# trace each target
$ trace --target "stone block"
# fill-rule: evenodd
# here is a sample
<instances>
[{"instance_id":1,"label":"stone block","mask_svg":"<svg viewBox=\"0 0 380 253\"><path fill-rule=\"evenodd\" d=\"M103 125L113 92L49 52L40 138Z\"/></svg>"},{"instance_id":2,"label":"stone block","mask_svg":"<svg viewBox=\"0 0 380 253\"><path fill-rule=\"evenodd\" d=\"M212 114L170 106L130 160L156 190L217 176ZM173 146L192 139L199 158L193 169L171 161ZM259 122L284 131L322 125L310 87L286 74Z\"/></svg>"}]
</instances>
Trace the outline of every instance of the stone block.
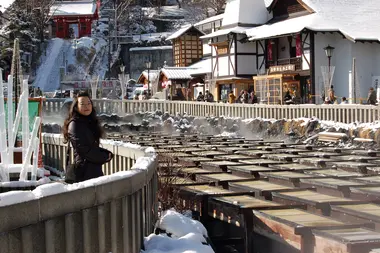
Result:
<instances>
[{"instance_id":1,"label":"stone block","mask_svg":"<svg viewBox=\"0 0 380 253\"><path fill-rule=\"evenodd\" d=\"M7 206L0 207L0 215L1 219L0 226L0 232L6 232L13 229L19 228L19 227L37 223L39 220L39 205L38 200L33 200L20 203Z\"/></svg>"},{"instance_id":2,"label":"stone block","mask_svg":"<svg viewBox=\"0 0 380 253\"><path fill-rule=\"evenodd\" d=\"M67 192L62 193L44 197L39 200L40 204L40 216L41 220L46 220L74 212L79 211L86 208L92 207L96 202L96 194L95 187L86 187L78 190Z\"/></svg>"}]
</instances>

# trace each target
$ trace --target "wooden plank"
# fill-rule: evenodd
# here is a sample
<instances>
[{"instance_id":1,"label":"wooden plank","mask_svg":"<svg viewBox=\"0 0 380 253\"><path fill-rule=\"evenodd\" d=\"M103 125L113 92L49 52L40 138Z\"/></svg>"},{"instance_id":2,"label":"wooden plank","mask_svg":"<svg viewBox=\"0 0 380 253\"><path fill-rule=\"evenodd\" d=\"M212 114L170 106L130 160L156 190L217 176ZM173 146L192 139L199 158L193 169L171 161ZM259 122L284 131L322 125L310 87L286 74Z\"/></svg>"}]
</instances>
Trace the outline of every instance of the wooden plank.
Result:
<instances>
[{"instance_id":1,"label":"wooden plank","mask_svg":"<svg viewBox=\"0 0 380 253\"><path fill-rule=\"evenodd\" d=\"M309 213L305 211L297 209L285 209L283 210L261 210L259 211L253 210L254 218L254 229L257 233L276 239L281 242L286 242L302 252L305 252L303 246L314 242L311 240L307 240L309 235L313 229L331 229L359 227L361 225L355 224L347 224L325 217Z\"/></svg>"},{"instance_id":2,"label":"wooden plank","mask_svg":"<svg viewBox=\"0 0 380 253\"><path fill-rule=\"evenodd\" d=\"M203 169L217 171L227 171L227 166L233 166L242 165L242 164L238 162L224 161L215 161L215 160L213 161L201 162L201 165Z\"/></svg>"},{"instance_id":3,"label":"wooden plank","mask_svg":"<svg viewBox=\"0 0 380 253\"><path fill-rule=\"evenodd\" d=\"M282 161L291 162L296 159L297 159L304 157L299 155L285 154L276 154L273 153L269 154L265 154L261 157L264 158L269 159L277 161Z\"/></svg>"},{"instance_id":4,"label":"wooden plank","mask_svg":"<svg viewBox=\"0 0 380 253\"><path fill-rule=\"evenodd\" d=\"M380 187L378 186L366 186L362 187L351 187L350 190L350 197L354 199L361 199L378 203L380 203Z\"/></svg>"},{"instance_id":5,"label":"wooden plank","mask_svg":"<svg viewBox=\"0 0 380 253\"><path fill-rule=\"evenodd\" d=\"M315 175L319 175L332 178L350 178L357 177L361 178L363 175L363 174L355 172L350 172L342 170L332 169L324 169L320 170L313 170L307 171L304 173Z\"/></svg>"},{"instance_id":6,"label":"wooden plank","mask_svg":"<svg viewBox=\"0 0 380 253\"><path fill-rule=\"evenodd\" d=\"M314 247L314 253L334 252L338 253L339 252L355 253L368 252L372 250L373 248L380 247L380 233L365 229L361 228L351 228L349 229L332 229L326 230L320 229L316 229L312 231L314 238L315 242Z\"/></svg>"},{"instance_id":7,"label":"wooden plank","mask_svg":"<svg viewBox=\"0 0 380 253\"><path fill-rule=\"evenodd\" d=\"M219 219L228 223L233 224L238 227L248 228L252 226L252 218L253 214L249 211L253 209L260 210L277 208L281 209L286 207L286 206L269 201L261 200L248 195L237 195L235 196L230 196L214 197L210 198L208 202L209 206L209 215L216 219Z\"/></svg>"},{"instance_id":8,"label":"wooden plank","mask_svg":"<svg viewBox=\"0 0 380 253\"><path fill-rule=\"evenodd\" d=\"M302 188L306 187L307 188L315 188L317 192L323 193L324 194L336 196L341 197L349 197L350 195L350 187L359 187L364 185L363 183L355 182L334 178L318 178L316 179L301 179L300 182L300 187Z\"/></svg>"},{"instance_id":9,"label":"wooden plank","mask_svg":"<svg viewBox=\"0 0 380 253\"><path fill-rule=\"evenodd\" d=\"M320 178L323 176L313 175L307 174L290 171L282 171L278 172L260 172L260 177L267 177L269 182L277 183L287 185L293 187L299 187L300 178L301 179L310 178Z\"/></svg>"},{"instance_id":10,"label":"wooden plank","mask_svg":"<svg viewBox=\"0 0 380 253\"><path fill-rule=\"evenodd\" d=\"M227 153L220 151L195 151L197 152L193 152L191 153L195 156L207 157L210 158L214 158L215 156L226 155Z\"/></svg>"},{"instance_id":11,"label":"wooden plank","mask_svg":"<svg viewBox=\"0 0 380 253\"><path fill-rule=\"evenodd\" d=\"M238 162L240 160L247 160L252 159L252 157L243 155L235 154L228 154L230 155L225 155L217 156L219 160L220 159L229 161Z\"/></svg>"},{"instance_id":12,"label":"wooden plank","mask_svg":"<svg viewBox=\"0 0 380 253\"><path fill-rule=\"evenodd\" d=\"M241 165L239 166L227 166L227 170L230 171L231 171L232 174L244 176L251 176L255 178L261 178L259 173L262 172L279 171L281 170L277 169L262 166L250 165Z\"/></svg>"},{"instance_id":13,"label":"wooden plank","mask_svg":"<svg viewBox=\"0 0 380 253\"><path fill-rule=\"evenodd\" d=\"M256 181L249 181L241 182L229 183L229 188L230 190L239 191L244 191L253 192L255 195L255 197L262 198L270 200L272 197L272 193L274 192L295 191L300 190L298 189L282 185L271 183L266 181L258 180Z\"/></svg>"},{"instance_id":14,"label":"wooden plank","mask_svg":"<svg viewBox=\"0 0 380 253\"><path fill-rule=\"evenodd\" d=\"M319 214L329 216L331 211L331 205L350 204L362 203L365 201L358 201L360 200L355 201L351 199L332 196L318 193L314 191L304 190L305 191L287 192L282 192L284 193L278 192L272 193L273 202L274 201L284 204L294 205L294 204L298 205L302 205L306 206L309 211Z\"/></svg>"},{"instance_id":15,"label":"wooden plank","mask_svg":"<svg viewBox=\"0 0 380 253\"><path fill-rule=\"evenodd\" d=\"M265 154L269 154L273 153L271 151L257 150L250 150L252 149L248 150L240 151L236 152L236 154L240 154L254 157L260 157Z\"/></svg>"},{"instance_id":16,"label":"wooden plank","mask_svg":"<svg viewBox=\"0 0 380 253\"><path fill-rule=\"evenodd\" d=\"M301 172L304 171L311 170L315 170L320 169L320 168L316 166L312 166L296 163L291 163L287 164L273 164L269 165L270 168L274 168L282 170L292 170Z\"/></svg>"},{"instance_id":17,"label":"wooden plank","mask_svg":"<svg viewBox=\"0 0 380 253\"><path fill-rule=\"evenodd\" d=\"M226 173L214 173L216 174L211 174L205 175L207 174L199 175L197 177L197 181L202 182L206 182L215 184L216 186L220 186L226 189L228 188L228 182L237 182L242 181L253 180L252 178L244 177L233 175Z\"/></svg>"},{"instance_id":18,"label":"wooden plank","mask_svg":"<svg viewBox=\"0 0 380 253\"><path fill-rule=\"evenodd\" d=\"M240 160L241 163L253 165L266 166L270 165L271 164L281 164L285 162L271 160L267 159L251 159L249 160Z\"/></svg>"},{"instance_id":19,"label":"wooden plank","mask_svg":"<svg viewBox=\"0 0 380 253\"><path fill-rule=\"evenodd\" d=\"M334 161L326 164L331 165L339 169L343 170L356 172L360 173L367 174L367 168L370 167L375 167L378 165L374 164L362 162L346 161L342 161L338 162Z\"/></svg>"},{"instance_id":20,"label":"wooden plank","mask_svg":"<svg viewBox=\"0 0 380 253\"><path fill-rule=\"evenodd\" d=\"M372 222L376 231L380 232L380 206L375 204L367 203L363 203L361 204L336 205L331 205L331 216L337 219L345 222L350 221Z\"/></svg>"}]
</instances>

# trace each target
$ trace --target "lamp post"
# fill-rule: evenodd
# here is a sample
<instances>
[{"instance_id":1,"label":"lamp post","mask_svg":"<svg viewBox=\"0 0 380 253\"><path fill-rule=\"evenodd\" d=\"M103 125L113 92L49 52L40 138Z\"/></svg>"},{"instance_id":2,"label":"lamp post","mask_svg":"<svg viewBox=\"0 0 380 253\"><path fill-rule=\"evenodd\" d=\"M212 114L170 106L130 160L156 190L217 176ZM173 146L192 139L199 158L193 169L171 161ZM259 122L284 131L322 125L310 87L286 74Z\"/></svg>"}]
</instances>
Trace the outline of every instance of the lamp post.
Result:
<instances>
[{"instance_id":1,"label":"lamp post","mask_svg":"<svg viewBox=\"0 0 380 253\"><path fill-rule=\"evenodd\" d=\"M146 67L148 71L148 95L150 92L150 75L151 61L147 61L145 64Z\"/></svg>"},{"instance_id":2,"label":"lamp post","mask_svg":"<svg viewBox=\"0 0 380 253\"><path fill-rule=\"evenodd\" d=\"M122 65L120 67L121 74L120 75L121 86L122 96L122 100L123 100L126 94L126 89L125 84L127 83L128 75L127 75L123 72L125 72L125 67L126 66Z\"/></svg>"},{"instance_id":3,"label":"lamp post","mask_svg":"<svg viewBox=\"0 0 380 253\"><path fill-rule=\"evenodd\" d=\"M331 86L331 58L333 55L333 53L335 48L329 45L328 46L324 48L324 50L328 59L328 70L329 76L328 74L329 79L329 83Z\"/></svg>"}]
</instances>

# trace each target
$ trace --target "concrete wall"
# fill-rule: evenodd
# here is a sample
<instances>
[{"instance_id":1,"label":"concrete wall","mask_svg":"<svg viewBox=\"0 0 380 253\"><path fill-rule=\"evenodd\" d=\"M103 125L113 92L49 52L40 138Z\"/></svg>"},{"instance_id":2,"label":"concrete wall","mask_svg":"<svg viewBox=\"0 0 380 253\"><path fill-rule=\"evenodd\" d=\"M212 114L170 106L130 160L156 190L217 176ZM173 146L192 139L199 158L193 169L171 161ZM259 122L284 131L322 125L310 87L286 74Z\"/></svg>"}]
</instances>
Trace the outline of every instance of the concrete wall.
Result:
<instances>
[{"instance_id":1,"label":"concrete wall","mask_svg":"<svg viewBox=\"0 0 380 253\"><path fill-rule=\"evenodd\" d=\"M339 34L325 34L319 33L315 35L315 64L317 92L318 94L322 88L323 77L322 77L321 66L328 66L328 60L323 48L329 44L335 48L333 56L331 60L331 66L335 66L335 70L333 82L336 95L340 97L344 96L349 97L349 71L351 71L352 67L353 58L356 57L357 77L357 97L367 98L368 90L372 84L372 76L380 76L380 45L376 43L353 43L352 41L345 39Z\"/></svg>"},{"instance_id":2,"label":"concrete wall","mask_svg":"<svg viewBox=\"0 0 380 253\"><path fill-rule=\"evenodd\" d=\"M65 252L69 253L80 252L89 253L122 252L140 253L144 237L152 232L155 218L152 211L157 209L155 202L157 183L156 169L157 164L154 158L146 170L138 170L132 175L120 175L116 178L105 180L99 180L90 184L70 190L68 186L59 185L51 192L45 192L43 197L34 198L20 203L1 206L0 211L1 220L0 227L0 248L2 253L18 253L41 252L52 253ZM133 164L131 161L146 155L142 150L104 144L103 147L112 151L115 155L111 164L112 168L104 172L109 175L118 171L131 169ZM63 138L56 135L44 134L42 142L45 160L64 162L64 149L67 145L62 142ZM29 196L30 192L25 190L25 194Z\"/></svg>"}]
</instances>

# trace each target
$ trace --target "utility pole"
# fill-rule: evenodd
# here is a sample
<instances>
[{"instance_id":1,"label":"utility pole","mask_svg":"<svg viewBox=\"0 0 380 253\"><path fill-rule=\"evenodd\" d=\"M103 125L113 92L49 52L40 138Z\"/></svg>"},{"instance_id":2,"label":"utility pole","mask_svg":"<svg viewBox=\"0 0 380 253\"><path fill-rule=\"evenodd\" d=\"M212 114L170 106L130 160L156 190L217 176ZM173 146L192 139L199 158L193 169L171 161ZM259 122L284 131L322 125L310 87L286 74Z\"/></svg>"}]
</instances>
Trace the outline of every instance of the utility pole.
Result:
<instances>
[{"instance_id":1,"label":"utility pole","mask_svg":"<svg viewBox=\"0 0 380 253\"><path fill-rule=\"evenodd\" d=\"M108 80L110 80L111 74L111 34L109 30L108 33L108 41L109 43L108 48L109 46L108 51ZM110 24L110 17L108 17L108 22L109 20L108 24Z\"/></svg>"},{"instance_id":2,"label":"utility pole","mask_svg":"<svg viewBox=\"0 0 380 253\"><path fill-rule=\"evenodd\" d=\"M118 18L117 13L118 5L117 1L119 0L114 0L114 11L115 9L114 13L115 25L114 31L115 37L115 43L117 47L118 45L118 27L117 20Z\"/></svg>"}]
</instances>

